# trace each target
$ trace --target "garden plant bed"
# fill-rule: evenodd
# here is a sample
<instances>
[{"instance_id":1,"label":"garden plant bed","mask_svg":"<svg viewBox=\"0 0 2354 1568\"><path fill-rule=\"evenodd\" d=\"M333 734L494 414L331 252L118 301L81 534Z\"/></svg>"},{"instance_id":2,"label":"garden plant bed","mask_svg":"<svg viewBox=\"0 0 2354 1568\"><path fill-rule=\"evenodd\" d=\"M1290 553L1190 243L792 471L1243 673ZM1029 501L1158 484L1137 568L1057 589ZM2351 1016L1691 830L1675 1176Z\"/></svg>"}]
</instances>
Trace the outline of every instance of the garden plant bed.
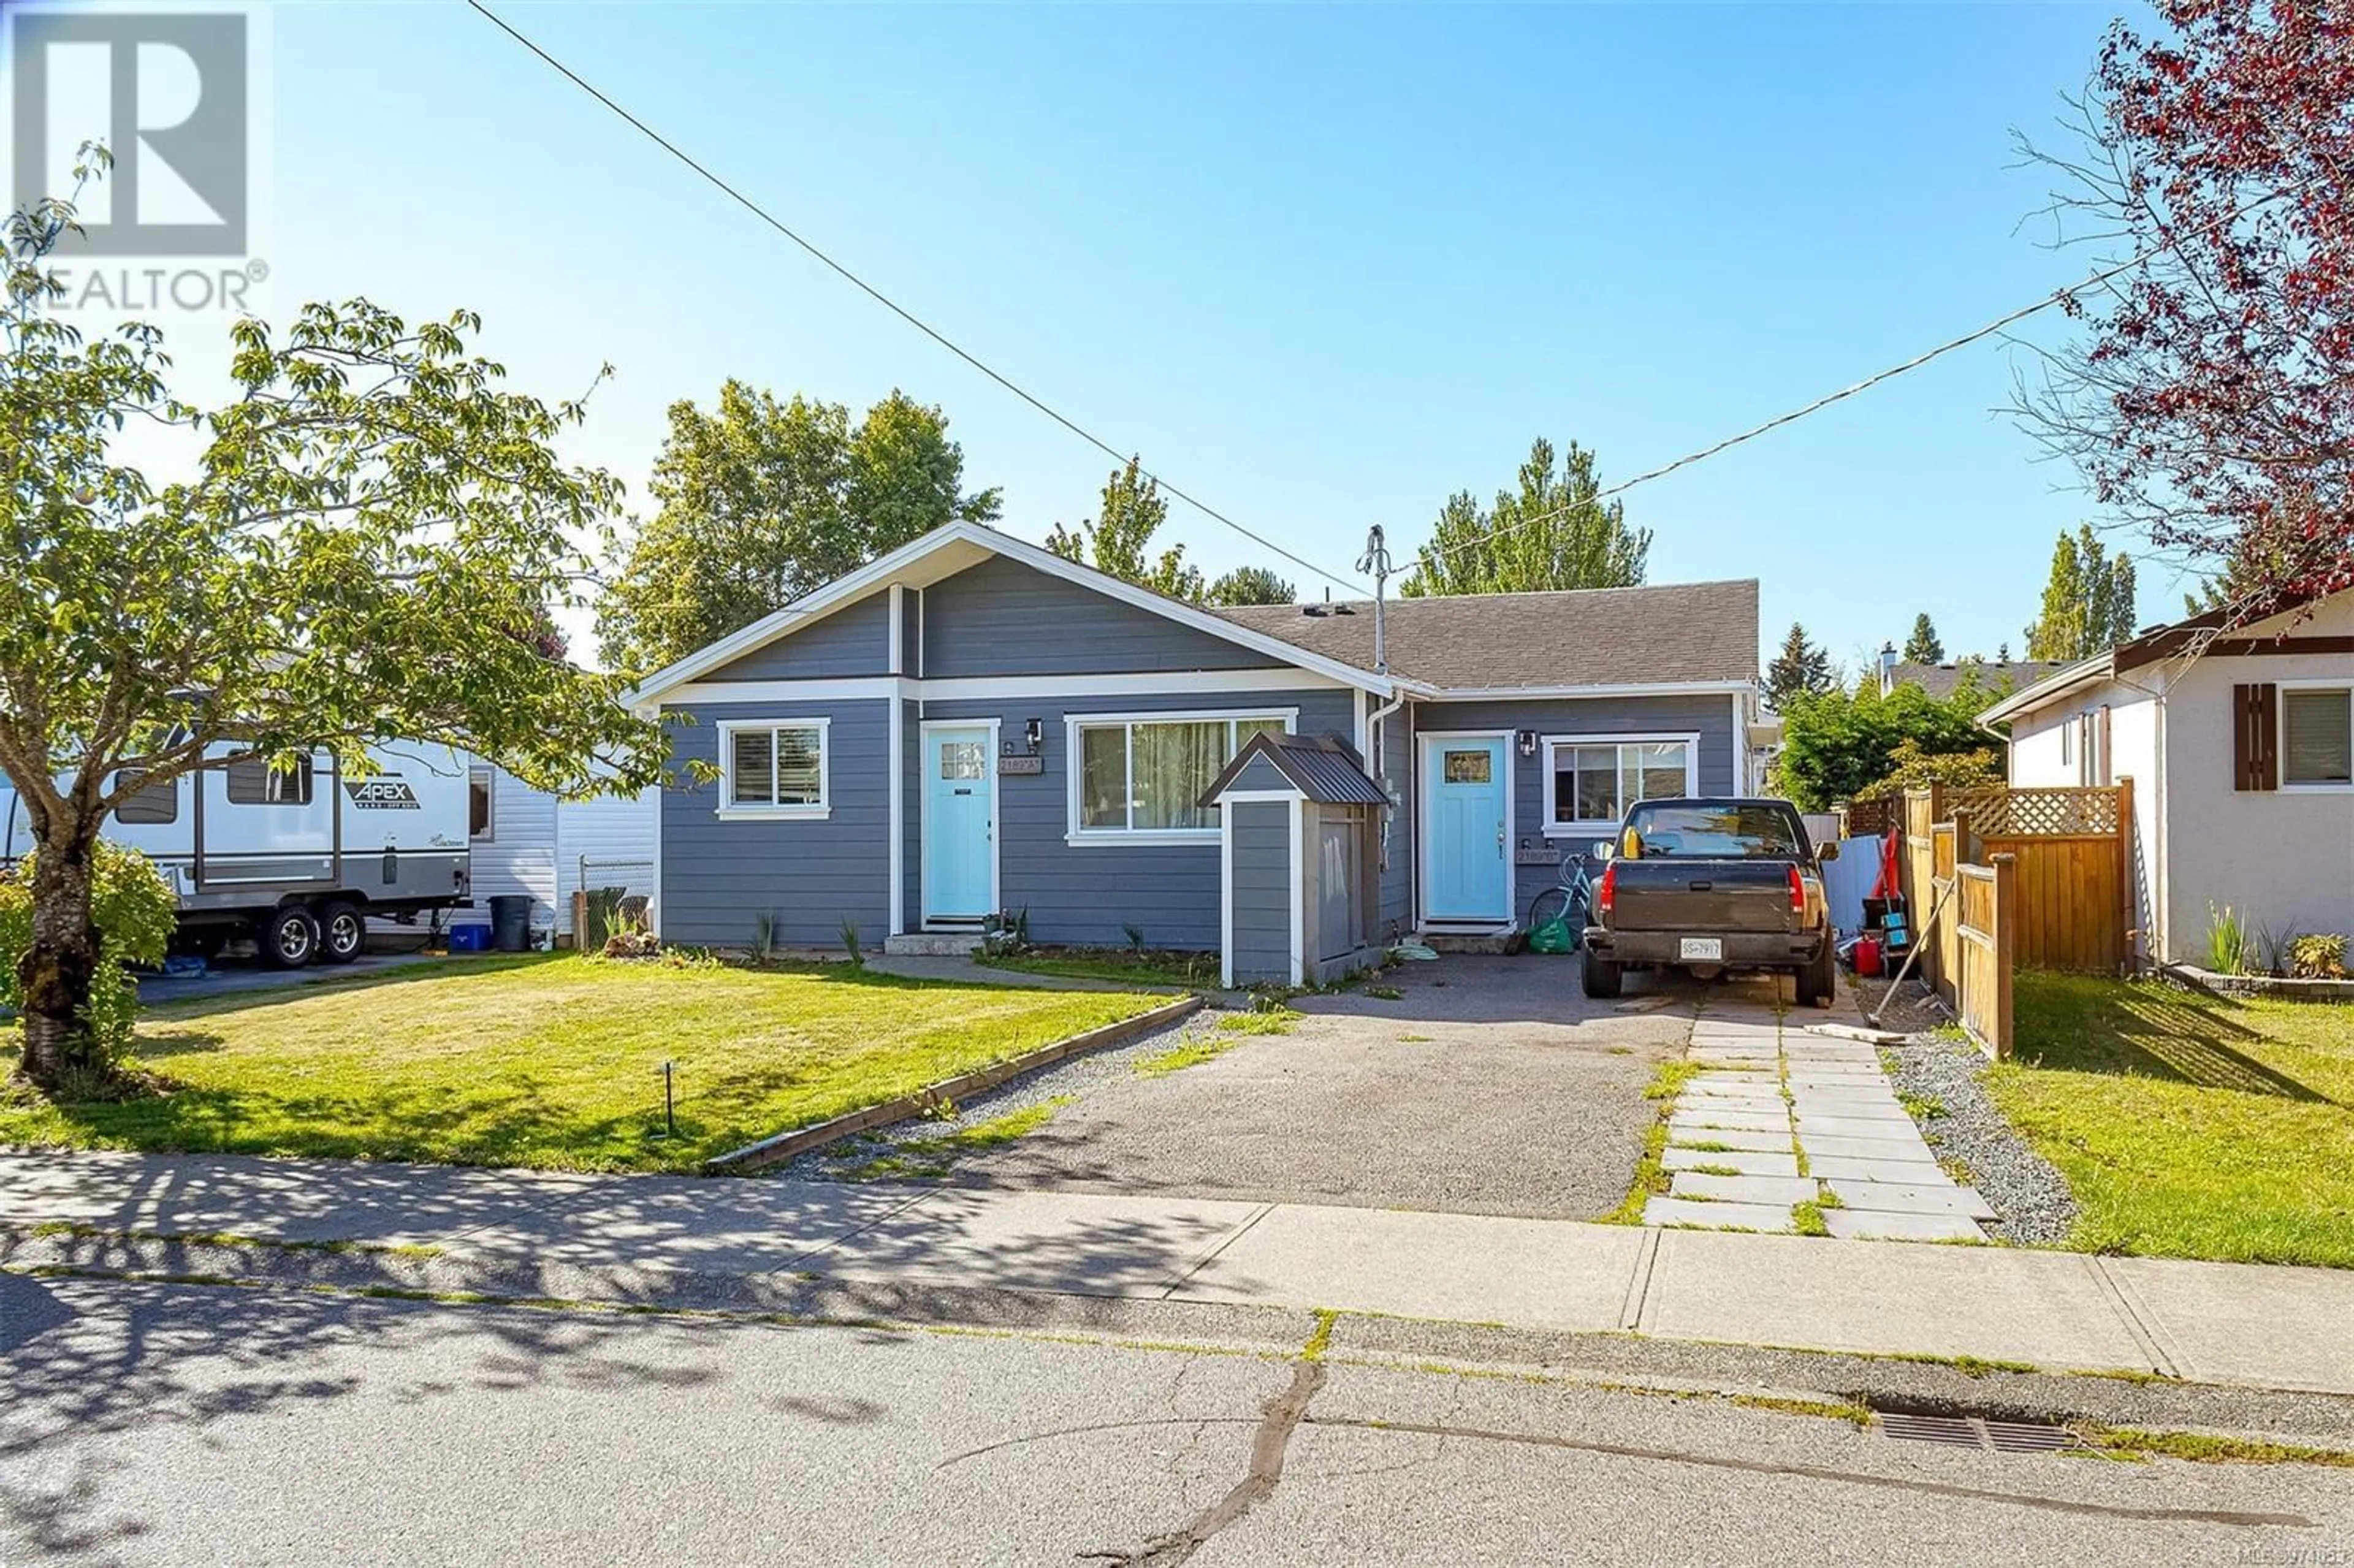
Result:
<instances>
[{"instance_id":1,"label":"garden plant bed","mask_svg":"<svg viewBox=\"0 0 2354 1568\"><path fill-rule=\"evenodd\" d=\"M1100 948L1042 948L1008 955L976 955L976 961L986 967L1051 977L1099 980L1126 985L1198 990L1219 988L1221 961L1215 952Z\"/></svg>"},{"instance_id":2,"label":"garden plant bed","mask_svg":"<svg viewBox=\"0 0 2354 1568\"><path fill-rule=\"evenodd\" d=\"M357 1158L596 1171L698 1171L706 1158L774 1133L856 1110L1149 1011L1165 1000L1149 994L1036 990L907 980L840 966L673 967L536 955L158 1007L141 1024L140 1061L174 1086L160 1097L114 1104L51 1105L26 1097L0 1100L0 1144ZM677 1136L664 1135L663 1064L674 1064Z\"/></svg>"},{"instance_id":3,"label":"garden plant bed","mask_svg":"<svg viewBox=\"0 0 2354 1568\"><path fill-rule=\"evenodd\" d=\"M2011 1125L2064 1175L2083 1213L2069 1240L2078 1249L2209 1259L2354 1267L2354 1012L2334 1004L2215 997L2159 982L2129 982L2023 970L2016 977L2016 1058L1988 1069L1985 1086Z\"/></svg>"}]
</instances>

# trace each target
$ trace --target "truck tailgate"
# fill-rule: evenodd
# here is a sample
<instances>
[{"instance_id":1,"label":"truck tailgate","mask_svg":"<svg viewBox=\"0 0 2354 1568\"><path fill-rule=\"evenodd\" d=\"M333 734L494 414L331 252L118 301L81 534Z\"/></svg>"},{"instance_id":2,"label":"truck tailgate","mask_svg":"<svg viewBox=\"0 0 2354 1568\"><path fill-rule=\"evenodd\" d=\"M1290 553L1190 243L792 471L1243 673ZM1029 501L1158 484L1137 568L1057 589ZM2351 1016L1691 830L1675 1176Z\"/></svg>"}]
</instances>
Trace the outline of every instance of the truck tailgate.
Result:
<instances>
[{"instance_id":1,"label":"truck tailgate","mask_svg":"<svg viewBox=\"0 0 2354 1568\"><path fill-rule=\"evenodd\" d=\"M1791 908L1787 862L1678 859L1615 862L1616 880L1612 927L1623 931L1690 931L1701 933L1779 933L1798 930L1799 916Z\"/></svg>"}]
</instances>

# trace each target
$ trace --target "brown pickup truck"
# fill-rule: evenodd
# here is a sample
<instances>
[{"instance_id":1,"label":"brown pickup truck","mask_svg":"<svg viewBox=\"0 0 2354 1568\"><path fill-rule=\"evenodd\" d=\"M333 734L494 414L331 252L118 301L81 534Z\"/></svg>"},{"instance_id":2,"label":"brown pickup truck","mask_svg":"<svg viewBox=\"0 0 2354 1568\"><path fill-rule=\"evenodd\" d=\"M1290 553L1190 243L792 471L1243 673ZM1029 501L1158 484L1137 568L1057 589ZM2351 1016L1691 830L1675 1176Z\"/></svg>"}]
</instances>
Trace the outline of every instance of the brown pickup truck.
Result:
<instances>
[{"instance_id":1,"label":"brown pickup truck","mask_svg":"<svg viewBox=\"0 0 2354 1568\"><path fill-rule=\"evenodd\" d=\"M1584 991L1590 998L1617 997L1625 970L1681 967L1703 980L1732 970L1793 972L1798 1002L1829 1008L1835 995L1836 958L1819 864L1836 857L1836 844L1815 850L1795 809L1787 801L1761 799L1673 799L1644 801L1632 808L1611 845L1584 937Z\"/></svg>"}]
</instances>

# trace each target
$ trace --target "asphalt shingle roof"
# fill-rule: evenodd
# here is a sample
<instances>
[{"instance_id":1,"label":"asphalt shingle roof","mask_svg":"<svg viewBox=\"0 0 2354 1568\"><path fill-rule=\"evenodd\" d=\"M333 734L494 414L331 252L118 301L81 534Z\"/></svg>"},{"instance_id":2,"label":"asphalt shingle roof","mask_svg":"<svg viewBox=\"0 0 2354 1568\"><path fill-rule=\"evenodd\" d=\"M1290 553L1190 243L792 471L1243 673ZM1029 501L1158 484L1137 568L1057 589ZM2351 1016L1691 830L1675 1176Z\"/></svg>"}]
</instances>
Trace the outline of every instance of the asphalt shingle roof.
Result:
<instances>
[{"instance_id":1,"label":"asphalt shingle roof","mask_svg":"<svg viewBox=\"0 0 2354 1568\"><path fill-rule=\"evenodd\" d=\"M1753 579L1634 588L1392 599L1386 607L1385 642L1391 673L1452 690L1755 680L1758 671L1758 584ZM1236 623L1361 669L1373 670L1373 603L1355 599L1328 604L1246 607L1215 611Z\"/></svg>"},{"instance_id":2,"label":"asphalt shingle roof","mask_svg":"<svg viewBox=\"0 0 2354 1568\"><path fill-rule=\"evenodd\" d=\"M1903 661L1895 665L1891 686L1912 684L1919 687L1931 696L1941 700L1952 696L1967 677L1975 676L1979 690L1988 695L2025 690L2065 666L2059 662L2032 661L1969 661L1933 665Z\"/></svg>"}]
</instances>

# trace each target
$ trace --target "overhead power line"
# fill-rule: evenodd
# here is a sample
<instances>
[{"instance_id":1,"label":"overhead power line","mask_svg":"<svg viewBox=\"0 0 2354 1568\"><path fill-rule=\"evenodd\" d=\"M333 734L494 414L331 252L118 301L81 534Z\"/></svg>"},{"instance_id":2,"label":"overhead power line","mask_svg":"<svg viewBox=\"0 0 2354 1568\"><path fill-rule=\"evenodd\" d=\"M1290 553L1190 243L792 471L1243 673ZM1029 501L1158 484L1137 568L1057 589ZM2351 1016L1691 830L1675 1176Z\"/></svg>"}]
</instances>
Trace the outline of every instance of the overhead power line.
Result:
<instances>
[{"instance_id":1,"label":"overhead power line","mask_svg":"<svg viewBox=\"0 0 2354 1568\"><path fill-rule=\"evenodd\" d=\"M588 81L479 0L467 0L470 6L560 75L748 212L896 316L1016 397L1119 463L1129 456L989 365L873 285ZM1324 580L1358 594L1365 591L1362 584L1330 571L1276 543L1161 476L1139 470L1169 494L1258 546Z\"/></svg>"},{"instance_id":2,"label":"overhead power line","mask_svg":"<svg viewBox=\"0 0 2354 1568\"><path fill-rule=\"evenodd\" d=\"M1445 548L1424 547L1430 556L1441 559L1486 546L1497 538L1531 528L1587 506L1607 501L1636 487L1758 438L1988 337L2129 271L2177 247L2187 235L2179 235L1978 328L1794 409L1584 497L1484 535ZM2320 178L2317 176L2299 185L2268 194L2235 208L2215 222L2224 225L2271 203L2296 194Z\"/></svg>"}]
</instances>

